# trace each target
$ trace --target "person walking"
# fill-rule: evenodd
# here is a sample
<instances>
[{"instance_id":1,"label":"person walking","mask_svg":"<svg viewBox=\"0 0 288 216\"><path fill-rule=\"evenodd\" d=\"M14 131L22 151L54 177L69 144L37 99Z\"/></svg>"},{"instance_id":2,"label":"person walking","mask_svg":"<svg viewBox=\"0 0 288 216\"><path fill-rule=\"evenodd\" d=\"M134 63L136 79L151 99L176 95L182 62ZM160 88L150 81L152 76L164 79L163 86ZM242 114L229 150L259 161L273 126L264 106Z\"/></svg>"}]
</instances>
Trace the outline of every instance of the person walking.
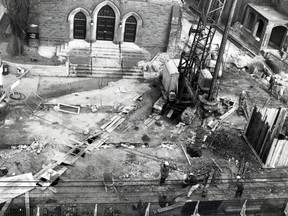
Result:
<instances>
[{"instance_id":1,"label":"person walking","mask_svg":"<svg viewBox=\"0 0 288 216\"><path fill-rule=\"evenodd\" d=\"M166 184L165 183L165 179L166 180L169 174L169 168L170 170L169 163L170 162L166 161L160 165L160 185Z\"/></svg>"}]
</instances>

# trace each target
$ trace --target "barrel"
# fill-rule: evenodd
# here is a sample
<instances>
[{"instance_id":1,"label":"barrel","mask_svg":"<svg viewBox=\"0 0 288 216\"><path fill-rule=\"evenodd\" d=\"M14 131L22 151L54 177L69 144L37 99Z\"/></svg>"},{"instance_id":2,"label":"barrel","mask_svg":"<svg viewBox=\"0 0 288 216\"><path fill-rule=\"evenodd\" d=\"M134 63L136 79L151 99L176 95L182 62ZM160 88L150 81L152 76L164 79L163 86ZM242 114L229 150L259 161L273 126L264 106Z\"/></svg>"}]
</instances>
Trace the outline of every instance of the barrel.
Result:
<instances>
[{"instance_id":1,"label":"barrel","mask_svg":"<svg viewBox=\"0 0 288 216\"><path fill-rule=\"evenodd\" d=\"M4 101L0 102L0 126L5 124L5 120L8 113L8 103Z\"/></svg>"},{"instance_id":2,"label":"barrel","mask_svg":"<svg viewBox=\"0 0 288 216\"><path fill-rule=\"evenodd\" d=\"M27 34L28 32L28 41L29 47L36 48L38 48L39 44L39 32L38 25L34 24L30 24L29 26L28 24Z\"/></svg>"}]
</instances>

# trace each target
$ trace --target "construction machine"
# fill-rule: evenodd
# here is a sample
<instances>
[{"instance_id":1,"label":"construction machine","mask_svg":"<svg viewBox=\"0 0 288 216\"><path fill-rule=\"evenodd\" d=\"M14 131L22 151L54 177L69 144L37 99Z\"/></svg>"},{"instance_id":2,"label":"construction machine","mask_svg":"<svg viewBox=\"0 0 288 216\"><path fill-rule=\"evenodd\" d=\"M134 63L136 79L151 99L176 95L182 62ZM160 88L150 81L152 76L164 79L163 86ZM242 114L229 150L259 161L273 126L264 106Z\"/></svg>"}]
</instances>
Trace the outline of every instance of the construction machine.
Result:
<instances>
[{"instance_id":1,"label":"construction machine","mask_svg":"<svg viewBox=\"0 0 288 216\"><path fill-rule=\"evenodd\" d=\"M164 89L164 99L171 103L193 105L200 105L202 109L209 113L218 109L217 94L217 78L221 77L222 73L222 69L223 55L234 11L236 6L237 0L234 0L232 4L228 20L224 31L220 48L218 44L213 44L213 39L220 22L221 15L227 0L206 0L199 3L200 16L196 28L192 25L189 31L189 38L182 52L177 68L176 67L176 60L169 60L170 62L166 62L163 71L162 78L162 82ZM165 104L162 99L161 104ZM176 81L176 76L178 80Z\"/></svg>"}]
</instances>

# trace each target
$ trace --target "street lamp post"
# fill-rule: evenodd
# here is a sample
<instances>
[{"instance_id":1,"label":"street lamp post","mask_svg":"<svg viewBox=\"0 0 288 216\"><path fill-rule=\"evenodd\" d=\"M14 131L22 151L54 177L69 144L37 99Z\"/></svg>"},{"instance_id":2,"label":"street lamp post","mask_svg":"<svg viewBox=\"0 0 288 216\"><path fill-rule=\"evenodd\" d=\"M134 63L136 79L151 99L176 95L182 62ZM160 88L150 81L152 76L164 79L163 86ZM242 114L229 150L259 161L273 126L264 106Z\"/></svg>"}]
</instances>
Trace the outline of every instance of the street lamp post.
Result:
<instances>
[{"instance_id":1,"label":"street lamp post","mask_svg":"<svg viewBox=\"0 0 288 216\"><path fill-rule=\"evenodd\" d=\"M91 20L90 25L90 54L92 54L92 38L93 24L94 26L93 20Z\"/></svg>"}]
</instances>

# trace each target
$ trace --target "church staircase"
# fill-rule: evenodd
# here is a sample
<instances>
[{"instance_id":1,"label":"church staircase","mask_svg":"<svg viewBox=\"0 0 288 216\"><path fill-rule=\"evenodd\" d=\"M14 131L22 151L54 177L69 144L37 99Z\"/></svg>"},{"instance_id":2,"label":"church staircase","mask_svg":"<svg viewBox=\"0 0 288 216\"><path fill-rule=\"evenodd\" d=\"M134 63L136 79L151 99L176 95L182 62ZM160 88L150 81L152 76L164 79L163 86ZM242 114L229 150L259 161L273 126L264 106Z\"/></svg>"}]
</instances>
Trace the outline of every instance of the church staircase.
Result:
<instances>
[{"instance_id":1,"label":"church staircase","mask_svg":"<svg viewBox=\"0 0 288 216\"><path fill-rule=\"evenodd\" d=\"M95 77L120 78L134 78L139 79L143 78L142 70L136 65L139 61L143 60L148 61L150 56L136 45L131 43L125 44L120 46L110 41L98 41L91 44L84 41L76 41L76 40L57 47L57 51L56 55L60 57L67 57L69 60L69 75L79 77Z\"/></svg>"}]
</instances>

